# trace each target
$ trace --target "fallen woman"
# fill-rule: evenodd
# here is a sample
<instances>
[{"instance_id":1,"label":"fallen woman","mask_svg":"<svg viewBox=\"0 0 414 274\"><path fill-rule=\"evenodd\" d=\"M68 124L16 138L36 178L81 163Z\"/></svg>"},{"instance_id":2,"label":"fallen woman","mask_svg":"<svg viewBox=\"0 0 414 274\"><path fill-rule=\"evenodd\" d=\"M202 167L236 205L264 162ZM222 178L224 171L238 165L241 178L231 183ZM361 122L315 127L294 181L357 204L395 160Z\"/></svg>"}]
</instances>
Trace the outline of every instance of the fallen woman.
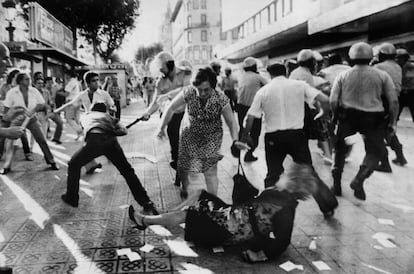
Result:
<instances>
[{"instance_id":1,"label":"fallen woman","mask_svg":"<svg viewBox=\"0 0 414 274\"><path fill-rule=\"evenodd\" d=\"M264 190L260 195L242 204L234 205L228 205L217 197L203 190L191 196L173 211L159 215L144 215L135 211L133 207L129 206L129 217L136 224L136 228L143 230L150 225L175 226L185 222L185 240L193 242L197 245L212 247L222 245L242 245L244 261L253 262L265 261L276 257L283 253L290 243L296 207L299 200L304 200L322 188L327 188L311 166L300 164L293 164L275 186ZM329 191L327 201L333 196L332 212L337 205L336 198Z\"/></svg>"}]
</instances>

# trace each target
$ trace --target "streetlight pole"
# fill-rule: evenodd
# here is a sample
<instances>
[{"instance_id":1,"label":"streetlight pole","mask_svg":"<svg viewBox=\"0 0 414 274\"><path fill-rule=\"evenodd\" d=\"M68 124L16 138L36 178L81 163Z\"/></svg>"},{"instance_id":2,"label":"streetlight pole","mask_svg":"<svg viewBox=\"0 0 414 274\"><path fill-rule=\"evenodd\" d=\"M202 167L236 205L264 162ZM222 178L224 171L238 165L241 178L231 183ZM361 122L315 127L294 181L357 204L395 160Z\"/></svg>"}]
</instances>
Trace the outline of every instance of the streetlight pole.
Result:
<instances>
[{"instance_id":1,"label":"streetlight pole","mask_svg":"<svg viewBox=\"0 0 414 274\"><path fill-rule=\"evenodd\" d=\"M8 27L6 27L7 32L8 30L9 36L9 41L12 42L14 41L14 32L16 28L13 26L11 21L9 21L9 23Z\"/></svg>"},{"instance_id":2,"label":"streetlight pole","mask_svg":"<svg viewBox=\"0 0 414 274\"><path fill-rule=\"evenodd\" d=\"M9 36L9 41L12 42L14 41L14 36L13 34L16 28L12 25L12 21L15 19L16 13L16 5L15 0L5 0L2 2L2 6L5 10L5 18L9 23L8 27L6 27L7 32L8 30Z\"/></svg>"}]
</instances>

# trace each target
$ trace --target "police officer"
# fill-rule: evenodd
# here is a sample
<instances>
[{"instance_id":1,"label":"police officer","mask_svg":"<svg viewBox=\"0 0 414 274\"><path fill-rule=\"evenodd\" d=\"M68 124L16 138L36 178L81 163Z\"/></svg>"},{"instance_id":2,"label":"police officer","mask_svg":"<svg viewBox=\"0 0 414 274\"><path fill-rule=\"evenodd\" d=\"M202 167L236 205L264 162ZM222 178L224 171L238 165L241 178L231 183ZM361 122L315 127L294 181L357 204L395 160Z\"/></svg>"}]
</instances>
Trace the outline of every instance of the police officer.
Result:
<instances>
[{"instance_id":1,"label":"police officer","mask_svg":"<svg viewBox=\"0 0 414 274\"><path fill-rule=\"evenodd\" d=\"M396 58L398 63L402 68L402 88L399 99L400 107L399 112L399 116L405 107L409 108L413 122L414 122L414 63L410 59L410 55L406 49L401 48L396 50Z\"/></svg>"},{"instance_id":2,"label":"police officer","mask_svg":"<svg viewBox=\"0 0 414 274\"><path fill-rule=\"evenodd\" d=\"M402 69L395 60L396 56L396 50L394 46L390 43L384 43L380 45L379 51L378 58L379 63L374 66L374 67L383 71L387 72L393 81L397 98L401 94L402 77ZM403 153L403 147L395 133L387 138L387 142L390 146L392 150L394 150L397 158L393 159L393 163L403 166L407 163ZM388 159L388 152L385 148L385 154L380 164L376 169L377 171L392 172ZM389 119L388 113L384 116L386 117L385 122L387 123Z\"/></svg>"},{"instance_id":3,"label":"police officer","mask_svg":"<svg viewBox=\"0 0 414 274\"><path fill-rule=\"evenodd\" d=\"M352 68L341 73L335 80L330 97L331 108L338 119L337 140L335 143L335 148L336 152L332 172L335 195L341 196L341 177L345 161L346 148L345 138L358 132L364 136L366 154L364 159L357 174L350 185L354 191L354 195L357 199L366 200L366 195L363 186L364 180L369 177L384 155L384 106L382 96L383 94L388 103L388 112L390 117L387 126L389 130L395 132L396 126L396 116L398 112L398 101L395 92L395 88L391 78L387 73L369 66L370 61L373 57L373 51L370 45L364 42L358 42L351 47L349 51L349 56L353 65Z\"/></svg>"}]
</instances>

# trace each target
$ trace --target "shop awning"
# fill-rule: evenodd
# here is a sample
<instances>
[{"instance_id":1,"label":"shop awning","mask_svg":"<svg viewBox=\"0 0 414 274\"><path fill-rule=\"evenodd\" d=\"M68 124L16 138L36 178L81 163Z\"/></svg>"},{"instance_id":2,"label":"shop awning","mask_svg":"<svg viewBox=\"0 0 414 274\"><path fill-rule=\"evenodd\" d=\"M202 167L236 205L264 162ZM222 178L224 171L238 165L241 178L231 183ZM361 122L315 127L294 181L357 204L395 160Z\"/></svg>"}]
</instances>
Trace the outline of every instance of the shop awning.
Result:
<instances>
[{"instance_id":1,"label":"shop awning","mask_svg":"<svg viewBox=\"0 0 414 274\"><path fill-rule=\"evenodd\" d=\"M58 49L41 45L39 45L29 42L6 42L5 44L9 47L11 55L15 57L27 60L41 60L45 56L50 57L57 60L72 66L84 66L89 64L79 59L72 55Z\"/></svg>"}]
</instances>

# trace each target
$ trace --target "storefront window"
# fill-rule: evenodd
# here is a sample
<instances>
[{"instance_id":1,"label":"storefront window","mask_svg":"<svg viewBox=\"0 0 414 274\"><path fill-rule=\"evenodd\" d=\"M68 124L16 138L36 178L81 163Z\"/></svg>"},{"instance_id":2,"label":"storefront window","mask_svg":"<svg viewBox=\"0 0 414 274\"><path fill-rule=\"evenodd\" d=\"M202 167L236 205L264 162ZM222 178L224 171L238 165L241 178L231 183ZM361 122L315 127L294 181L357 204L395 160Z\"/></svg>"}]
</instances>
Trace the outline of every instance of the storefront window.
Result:
<instances>
[{"instance_id":1,"label":"storefront window","mask_svg":"<svg viewBox=\"0 0 414 274\"><path fill-rule=\"evenodd\" d=\"M190 31L188 31L187 35L187 39L188 43L192 43L192 32Z\"/></svg>"}]
</instances>

